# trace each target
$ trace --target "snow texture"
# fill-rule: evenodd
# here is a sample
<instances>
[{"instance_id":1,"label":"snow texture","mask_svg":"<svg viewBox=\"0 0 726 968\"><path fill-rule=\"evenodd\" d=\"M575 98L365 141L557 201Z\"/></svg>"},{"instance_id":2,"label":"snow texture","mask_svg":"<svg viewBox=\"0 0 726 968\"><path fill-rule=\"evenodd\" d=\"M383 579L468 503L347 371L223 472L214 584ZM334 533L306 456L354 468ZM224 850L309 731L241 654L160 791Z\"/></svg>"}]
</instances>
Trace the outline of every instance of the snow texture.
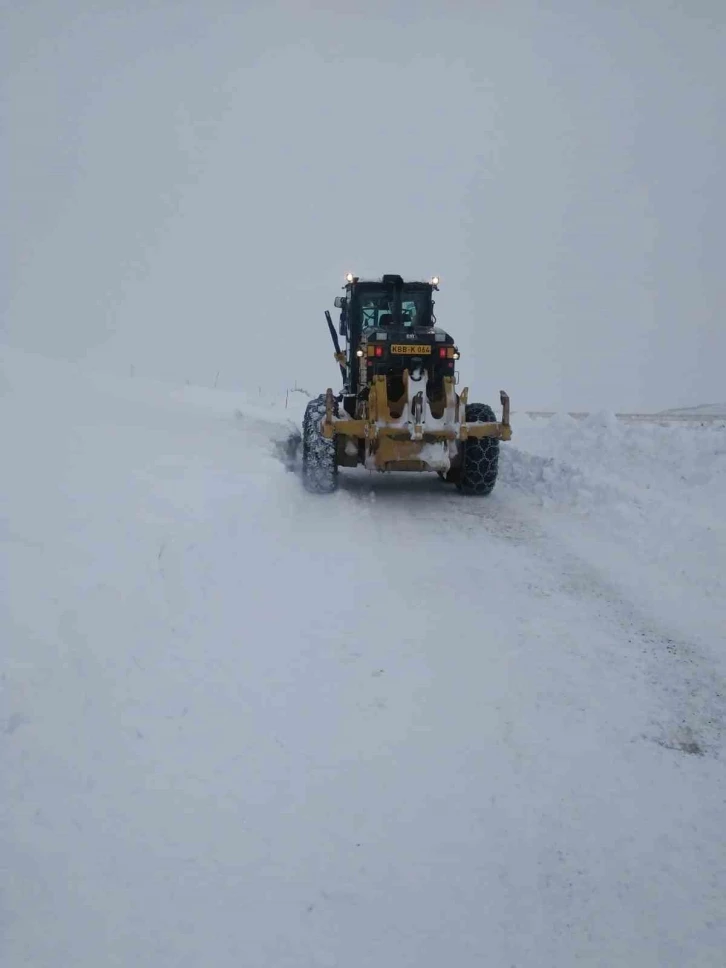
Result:
<instances>
[{"instance_id":1,"label":"snow texture","mask_svg":"<svg viewBox=\"0 0 726 968\"><path fill-rule=\"evenodd\" d=\"M0 739L2 760L0 964L15 968L300 968L304 966L376 968L632 966L636 968L723 968L726 948L726 776L724 772L726 576L726 424L616 420L615 416L513 418L514 439L501 447L499 483L490 499L464 499L434 475L387 476L343 470L337 494L309 495L275 453L303 409L235 394L117 379L5 350L0 355L3 442Z\"/></svg>"}]
</instances>

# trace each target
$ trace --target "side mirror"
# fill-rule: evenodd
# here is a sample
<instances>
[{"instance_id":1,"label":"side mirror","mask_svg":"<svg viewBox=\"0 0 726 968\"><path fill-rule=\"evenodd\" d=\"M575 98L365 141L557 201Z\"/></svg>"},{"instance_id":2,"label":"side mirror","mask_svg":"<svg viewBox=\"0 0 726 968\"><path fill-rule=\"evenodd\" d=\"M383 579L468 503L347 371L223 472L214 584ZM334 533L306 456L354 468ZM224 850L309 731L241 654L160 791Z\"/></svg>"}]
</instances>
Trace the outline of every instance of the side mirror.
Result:
<instances>
[{"instance_id":1,"label":"side mirror","mask_svg":"<svg viewBox=\"0 0 726 968\"><path fill-rule=\"evenodd\" d=\"M347 305L347 298L344 296L337 296L334 300L334 304L335 308L340 309L344 309Z\"/></svg>"}]
</instances>

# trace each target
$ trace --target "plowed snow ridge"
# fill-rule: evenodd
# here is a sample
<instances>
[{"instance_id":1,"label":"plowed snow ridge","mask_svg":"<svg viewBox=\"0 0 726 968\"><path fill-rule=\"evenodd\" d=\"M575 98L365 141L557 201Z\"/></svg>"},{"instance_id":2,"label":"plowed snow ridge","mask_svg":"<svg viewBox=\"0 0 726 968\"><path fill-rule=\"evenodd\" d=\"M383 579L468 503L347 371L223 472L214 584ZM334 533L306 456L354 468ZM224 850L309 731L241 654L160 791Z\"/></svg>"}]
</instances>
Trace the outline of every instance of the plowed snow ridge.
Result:
<instances>
[{"instance_id":1,"label":"plowed snow ridge","mask_svg":"<svg viewBox=\"0 0 726 968\"><path fill-rule=\"evenodd\" d=\"M160 968L441 967L566 968L577 965L722 968L726 941L726 780L724 769L726 583L726 423L654 425L597 415L582 420L513 418L515 438L502 449L501 478L490 500L462 499L435 478L342 473L343 488L332 497L312 498L276 457L274 443L299 421L300 411L234 394L116 379L4 349L0 355L4 456L2 481L3 667L0 689L2 916L0 963L7 966Z\"/></svg>"}]
</instances>

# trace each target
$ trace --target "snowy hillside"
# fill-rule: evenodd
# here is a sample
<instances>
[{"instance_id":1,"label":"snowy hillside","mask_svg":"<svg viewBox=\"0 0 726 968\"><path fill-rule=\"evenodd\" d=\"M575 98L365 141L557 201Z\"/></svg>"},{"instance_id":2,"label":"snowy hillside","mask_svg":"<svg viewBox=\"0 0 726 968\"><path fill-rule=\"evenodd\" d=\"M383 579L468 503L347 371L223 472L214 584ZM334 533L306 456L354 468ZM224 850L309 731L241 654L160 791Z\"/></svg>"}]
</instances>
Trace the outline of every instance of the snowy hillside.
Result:
<instances>
[{"instance_id":1,"label":"snowy hillside","mask_svg":"<svg viewBox=\"0 0 726 968\"><path fill-rule=\"evenodd\" d=\"M343 488L332 497L312 497L277 458L275 446L298 421L305 398L280 400L111 378L2 349L2 574L0 714L3 890L0 964L15 968L298 968L312 966L351 968L567 968L574 965L723 968L726 937L726 427L622 421L606 413L585 418L514 416L514 440L503 449L501 478L490 500L465 500L433 477L378 477L343 471Z\"/></svg>"}]
</instances>

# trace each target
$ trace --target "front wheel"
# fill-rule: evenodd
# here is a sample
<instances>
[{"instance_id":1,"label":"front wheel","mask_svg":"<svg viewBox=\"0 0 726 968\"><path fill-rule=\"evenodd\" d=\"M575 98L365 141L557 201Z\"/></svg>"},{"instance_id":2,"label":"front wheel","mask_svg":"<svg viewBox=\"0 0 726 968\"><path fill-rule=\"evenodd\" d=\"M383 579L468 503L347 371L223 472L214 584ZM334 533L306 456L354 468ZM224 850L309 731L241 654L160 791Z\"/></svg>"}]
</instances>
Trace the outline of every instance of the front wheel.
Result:
<instances>
[{"instance_id":1,"label":"front wheel","mask_svg":"<svg viewBox=\"0 0 726 968\"><path fill-rule=\"evenodd\" d=\"M326 396L322 395L308 402L304 416L302 438L302 477L304 488L313 493L330 493L336 490L338 485L338 468L336 458L336 438L326 438L322 431L322 422L326 414Z\"/></svg>"},{"instance_id":2,"label":"front wheel","mask_svg":"<svg viewBox=\"0 0 726 968\"><path fill-rule=\"evenodd\" d=\"M467 495L485 496L491 493L495 485L498 472L499 450L499 439L492 437L472 438L464 440L462 464L456 485L460 492ZM465 416L466 422L496 422L495 412L487 405L474 403L466 405Z\"/></svg>"}]
</instances>

